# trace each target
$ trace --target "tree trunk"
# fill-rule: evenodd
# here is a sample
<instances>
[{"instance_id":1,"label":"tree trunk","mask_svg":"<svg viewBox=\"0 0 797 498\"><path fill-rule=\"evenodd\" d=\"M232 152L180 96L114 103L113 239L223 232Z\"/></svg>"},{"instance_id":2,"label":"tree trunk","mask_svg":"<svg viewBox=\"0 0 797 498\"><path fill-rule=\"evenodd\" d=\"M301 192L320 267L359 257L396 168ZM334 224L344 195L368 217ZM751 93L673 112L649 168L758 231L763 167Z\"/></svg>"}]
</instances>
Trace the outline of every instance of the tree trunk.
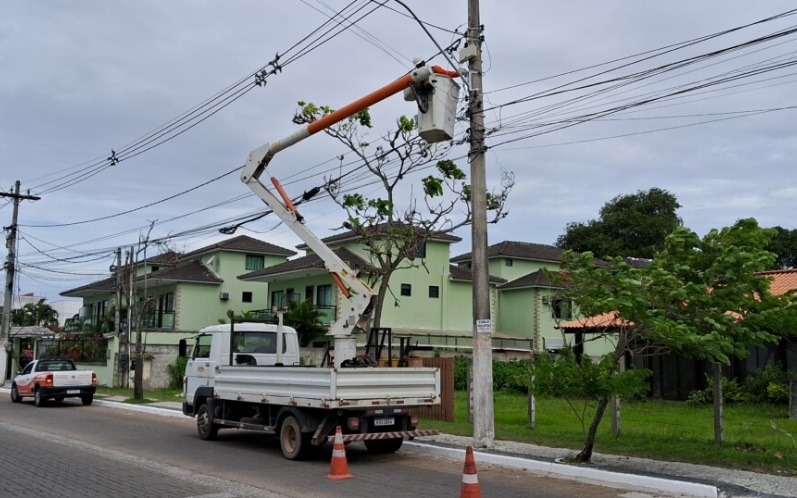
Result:
<instances>
[{"instance_id":1,"label":"tree trunk","mask_svg":"<svg viewBox=\"0 0 797 498\"><path fill-rule=\"evenodd\" d=\"M606 409L610 398L607 396L599 398L597 408L592 422L590 426L585 439L584 448L578 453L574 459L577 462L590 462L592 455L597 431Z\"/></svg>"},{"instance_id":2,"label":"tree trunk","mask_svg":"<svg viewBox=\"0 0 797 498\"><path fill-rule=\"evenodd\" d=\"M793 371L791 376L790 383L790 395L789 410L788 414L790 419L797 419L797 371Z\"/></svg>"},{"instance_id":3,"label":"tree trunk","mask_svg":"<svg viewBox=\"0 0 797 498\"><path fill-rule=\"evenodd\" d=\"M375 305L372 317L371 326L373 328L377 328L381 327L381 317L387 291L387 282L384 278L380 281L377 293L377 301Z\"/></svg>"}]
</instances>

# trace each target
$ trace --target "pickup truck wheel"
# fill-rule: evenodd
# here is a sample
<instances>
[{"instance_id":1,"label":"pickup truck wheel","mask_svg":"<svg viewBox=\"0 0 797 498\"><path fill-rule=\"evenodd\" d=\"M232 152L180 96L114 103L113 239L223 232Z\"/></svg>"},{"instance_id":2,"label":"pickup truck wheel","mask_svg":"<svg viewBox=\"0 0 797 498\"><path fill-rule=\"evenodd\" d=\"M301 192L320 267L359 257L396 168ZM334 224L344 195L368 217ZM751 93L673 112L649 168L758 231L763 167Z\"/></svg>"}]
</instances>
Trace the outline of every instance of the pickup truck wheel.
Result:
<instances>
[{"instance_id":1,"label":"pickup truck wheel","mask_svg":"<svg viewBox=\"0 0 797 498\"><path fill-rule=\"evenodd\" d=\"M17 386L16 385L12 385L10 393L10 397L12 402L17 403L21 402L23 398L19 395Z\"/></svg>"},{"instance_id":2,"label":"pickup truck wheel","mask_svg":"<svg viewBox=\"0 0 797 498\"><path fill-rule=\"evenodd\" d=\"M367 450L371 453L380 454L393 453L399 450L403 442L403 438L397 438L393 439L367 440L363 441Z\"/></svg>"},{"instance_id":3,"label":"pickup truck wheel","mask_svg":"<svg viewBox=\"0 0 797 498\"><path fill-rule=\"evenodd\" d=\"M40 388L36 388L34 394L34 403L36 407L41 407L45 405L46 399L42 396Z\"/></svg>"},{"instance_id":4,"label":"pickup truck wheel","mask_svg":"<svg viewBox=\"0 0 797 498\"><path fill-rule=\"evenodd\" d=\"M313 434L302 434L301 427L297 419L294 416L290 415L285 418L282 424L280 431L280 444L284 457L290 460L300 460L305 459L309 454L312 446L311 439Z\"/></svg>"},{"instance_id":5,"label":"pickup truck wheel","mask_svg":"<svg viewBox=\"0 0 797 498\"><path fill-rule=\"evenodd\" d=\"M81 396L81 400L83 405L86 406L90 406L93 402L93 398L94 398L93 394L87 394L89 395L85 395Z\"/></svg>"},{"instance_id":6,"label":"pickup truck wheel","mask_svg":"<svg viewBox=\"0 0 797 498\"><path fill-rule=\"evenodd\" d=\"M217 437L219 426L213 422L212 417L208 409L207 404L203 404L199 409L197 415L197 429L199 436L202 440L213 440Z\"/></svg>"}]
</instances>

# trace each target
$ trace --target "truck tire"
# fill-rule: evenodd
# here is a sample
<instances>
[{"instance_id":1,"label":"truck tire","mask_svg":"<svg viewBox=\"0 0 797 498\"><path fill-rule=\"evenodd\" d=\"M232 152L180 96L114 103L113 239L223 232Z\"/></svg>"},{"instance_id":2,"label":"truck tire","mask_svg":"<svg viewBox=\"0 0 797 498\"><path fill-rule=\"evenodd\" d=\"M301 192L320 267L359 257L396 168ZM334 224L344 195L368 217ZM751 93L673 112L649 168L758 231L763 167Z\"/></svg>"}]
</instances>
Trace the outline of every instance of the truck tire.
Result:
<instances>
[{"instance_id":1,"label":"truck tire","mask_svg":"<svg viewBox=\"0 0 797 498\"><path fill-rule=\"evenodd\" d=\"M10 395L11 401L14 403L18 403L22 401L22 397L19 395L17 386L14 383L11 388Z\"/></svg>"},{"instance_id":2,"label":"truck tire","mask_svg":"<svg viewBox=\"0 0 797 498\"><path fill-rule=\"evenodd\" d=\"M393 453L397 451L401 448L403 442L403 438L395 438L393 439L365 440L364 443L366 448L370 453L381 454Z\"/></svg>"},{"instance_id":3,"label":"truck tire","mask_svg":"<svg viewBox=\"0 0 797 498\"><path fill-rule=\"evenodd\" d=\"M82 395L81 398L82 404L85 406L90 406L93 402L94 395L92 394Z\"/></svg>"},{"instance_id":4,"label":"truck tire","mask_svg":"<svg viewBox=\"0 0 797 498\"><path fill-rule=\"evenodd\" d=\"M36 407L41 407L45 405L46 401L46 399L42 396L41 391L38 387L37 387L34 392L34 403Z\"/></svg>"},{"instance_id":5,"label":"truck tire","mask_svg":"<svg viewBox=\"0 0 797 498\"><path fill-rule=\"evenodd\" d=\"M216 439L219 429L219 425L214 423L208 408L207 404L202 404L197 413L197 429L200 439L205 440L212 440Z\"/></svg>"},{"instance_id":6,"label":"truck tire","mask_svg":"<svg viewBox=\"0 0 797 498\"><path fill-rule=\"evenodd\" d=\"M304 459L309 455L312 444L311 442L312 434L303 434L301 430L301 426L296 418L292 415L288 415L284 420L280 429L280 444L284 457L290 460L300 460Z\"/></svg>"}]
</instances>

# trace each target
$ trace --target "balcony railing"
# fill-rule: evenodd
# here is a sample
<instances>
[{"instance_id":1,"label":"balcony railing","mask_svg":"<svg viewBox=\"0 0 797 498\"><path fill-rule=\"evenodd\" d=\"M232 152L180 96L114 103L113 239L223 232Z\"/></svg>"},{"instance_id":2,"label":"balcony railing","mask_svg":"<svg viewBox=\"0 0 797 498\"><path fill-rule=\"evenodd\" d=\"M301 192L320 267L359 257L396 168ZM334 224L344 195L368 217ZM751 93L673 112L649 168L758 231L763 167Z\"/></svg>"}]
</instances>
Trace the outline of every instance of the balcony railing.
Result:
<instances>
[{"instance_id":1,"label":"balcony railing","mask_svg":"<svg viewBox=\"0 0 797 498\"><path fill-rule=\"evenodd\" d=\"M173 330L175 325L175 311L156 311L145 316L142 324L144 329L152 329Z\"/></svg>"}]
</instances>

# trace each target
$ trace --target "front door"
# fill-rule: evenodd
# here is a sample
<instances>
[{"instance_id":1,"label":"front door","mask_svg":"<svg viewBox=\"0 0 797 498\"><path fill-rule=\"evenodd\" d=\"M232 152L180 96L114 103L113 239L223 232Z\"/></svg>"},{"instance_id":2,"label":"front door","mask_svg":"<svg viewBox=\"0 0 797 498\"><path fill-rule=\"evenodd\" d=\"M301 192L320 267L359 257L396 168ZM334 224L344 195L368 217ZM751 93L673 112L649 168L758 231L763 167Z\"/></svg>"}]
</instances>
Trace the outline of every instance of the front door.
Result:
<instances>
[{"instance_id":1,"label":"front door","mask_svg":"<svg viewBox=\"0 0 797 498\"><path fill-rule=\"evenodd\" d=\"M192 353L186 365L186 400L188 404L193 404L194 396L198 388L204 386L213 386L212 382L216 366L216 362L211 360L211 342L212 336L209 334L203 334L196 337Z\"/></svg>"}]
</instances>

